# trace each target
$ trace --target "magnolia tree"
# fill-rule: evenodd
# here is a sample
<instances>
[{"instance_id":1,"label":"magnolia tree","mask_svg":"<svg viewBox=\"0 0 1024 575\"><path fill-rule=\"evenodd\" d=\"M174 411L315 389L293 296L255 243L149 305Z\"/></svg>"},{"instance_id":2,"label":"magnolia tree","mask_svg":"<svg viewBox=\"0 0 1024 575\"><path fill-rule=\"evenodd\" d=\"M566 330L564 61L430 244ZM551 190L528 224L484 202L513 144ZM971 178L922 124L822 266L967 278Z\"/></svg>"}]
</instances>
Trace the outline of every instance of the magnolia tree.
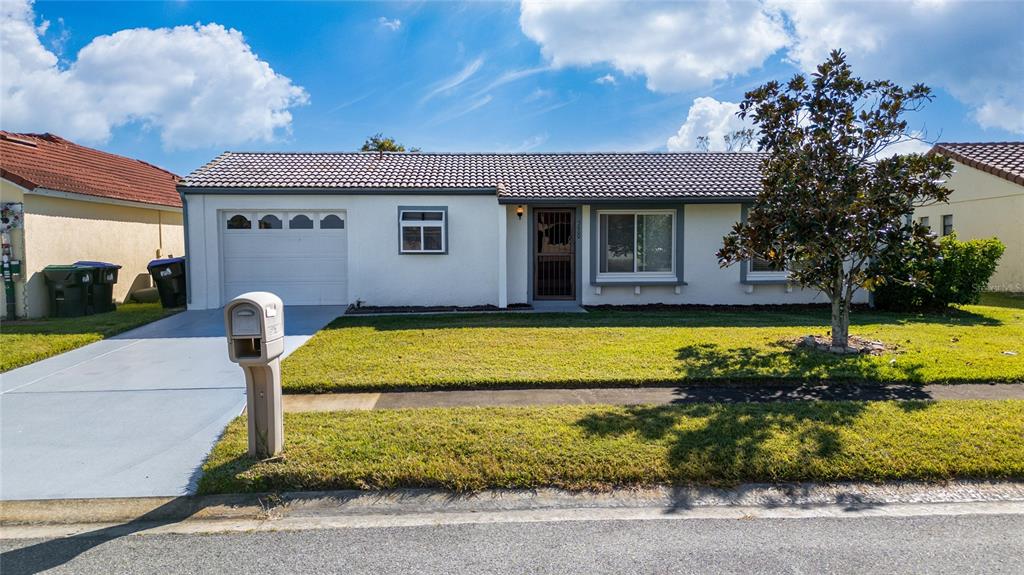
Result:
<instances>
[{"instance_id":1,"label":"magnolia tree","mask_svg":"<svg viewBox=\"0 0 1024 575\"><path fill-rule=\"evenodd\" d=\"M723 266L757 257L788 270L794 283L823 291L831 300L831 346L848 348L850 304L857 290L895 279L884 272L912 253L936 249L928 229L912 220L914 207L947 200L949 192L941 183L953 171L952 161L938 154L895 155L885 149L911 138L904 115L921 109L932 97L930 88L919 84L906 89L888 81L864 81L853 76L844 54L835 50L809 79L799 74L784 85L773 81L745 94L738 116L752 120L758 132L758 148L767 154L762 166L762 188L745 221L735 225L717 254Z\"/></svg>"},{"instance_id":2,"label":"magnolia tree","mask_svg":"<svg viewBox=\"0 0 1024 575\"><path fill-rule=\"evenodd\" d=\"M363 152L369 152L373 151L380 152L407 152L406 148L403 144L396 142L393 138L385 137L381 132L367 138L359 150ZM407 151L414 152L419 152L420 148L411 148Z\"/></svg>"}]
</instances>

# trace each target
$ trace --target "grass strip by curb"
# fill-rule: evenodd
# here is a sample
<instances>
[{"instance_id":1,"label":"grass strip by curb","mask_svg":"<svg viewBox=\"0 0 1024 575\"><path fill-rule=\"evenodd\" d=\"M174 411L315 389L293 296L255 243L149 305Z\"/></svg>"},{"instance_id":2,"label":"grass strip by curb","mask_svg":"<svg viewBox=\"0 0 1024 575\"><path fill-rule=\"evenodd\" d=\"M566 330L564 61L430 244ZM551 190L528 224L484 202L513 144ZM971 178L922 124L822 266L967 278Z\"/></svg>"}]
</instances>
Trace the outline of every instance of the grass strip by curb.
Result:
<instances>
[{"instance_id":1,"label":"grass strip by curb","mask_svg":"<svg viewBox=\"0 0 1024 575\"><path fill-rule=\"evenodd\" d=\"M175 313L180 310L164 310L159 303L119 304L117 311L80 317L5 321L0 326L0 372L11 370L121 333Z\"/></svg>"},{"instance_id":2,"label":"grass strip by curb","mask_svg":"<svg viewBox=\"0 0 1024 575\"><path fill-rule=\"evenodd\" d=\"M281 459L258 462L246 457L246 422L243 416L232 422L204 465L199 493L431 487L463 491L491 488L553 487L583 489L674 484L734 485L745 482L1024 479L1024 401L951 401L947 402L806 402L767 404L699 404L664 406L577 406L393 410L285 414L286 450Z\"/></svg>"},{"instance_id":3,"label":"grass strip by curb","mask_svg":"<svg viewBox=\"0 0 1024 575\"><path fill-rule=\"evenodd\" d=\"M767 311L720 310L644 312L596 311L586 314L478 314L418 316L342 317L328 325L283 362L283 384L285 393L493 388L626 386L697 382L785 382L790 381L914 383L1024 382L1024 309L992 306L969 306L943 314L903 314L861 310L854 316L853 334L896 346L895 351L878 356L840 356L794 347L791 343L806 334L827 332L827 310Z\"/></svg>"}]
</instances>

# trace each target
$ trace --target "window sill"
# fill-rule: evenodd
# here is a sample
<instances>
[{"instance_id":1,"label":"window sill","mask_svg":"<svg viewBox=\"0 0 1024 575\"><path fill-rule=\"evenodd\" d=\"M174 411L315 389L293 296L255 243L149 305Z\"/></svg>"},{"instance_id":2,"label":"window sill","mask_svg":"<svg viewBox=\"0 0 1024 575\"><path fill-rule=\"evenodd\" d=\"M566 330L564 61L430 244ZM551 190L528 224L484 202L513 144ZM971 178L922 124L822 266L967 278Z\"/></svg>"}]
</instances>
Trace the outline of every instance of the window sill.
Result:
<instances>
[{"instance_id":1,"label":"window sill","mask_svg":"<svg viewBox=\"0 0 1024 575\"><path fill-rule=\"evenodd\" d=\"M678 285L686 285L686 282L675 276L629 276L619 277L599 276L590 282L592 286L637 286L644 285L648 286L657 285L673 286Z\"/></svg>"},{"instance_id":2,"label":"window sill","mask_svg":"<svg viewBox=\"0 0 1024 575\"><path fill-rule=\"evenodd\" d=\"M775 284L782 285L790 283L789 273L785 272L747 272L745 280L740 283L747 284Z\"/></svg>"},{"instance_id":3,"label":"window sill","mask_svg":"<svg viewBox=\"0 0 1024 575\"><path fill-rule=\"evenodd\" d=\"M442 251L400 251L398 255L448 255L447 249Z\"/></svg>"}]
</instances>

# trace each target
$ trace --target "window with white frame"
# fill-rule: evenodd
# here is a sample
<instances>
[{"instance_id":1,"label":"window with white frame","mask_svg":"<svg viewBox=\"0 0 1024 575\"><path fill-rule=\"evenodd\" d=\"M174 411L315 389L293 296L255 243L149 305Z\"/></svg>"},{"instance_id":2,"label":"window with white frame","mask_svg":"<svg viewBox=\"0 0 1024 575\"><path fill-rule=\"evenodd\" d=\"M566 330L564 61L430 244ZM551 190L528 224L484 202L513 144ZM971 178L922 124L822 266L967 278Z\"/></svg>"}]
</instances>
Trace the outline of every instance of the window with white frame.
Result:
<instances>
[{"instance_id":1,"label":"window with white frame","mask_svg":"<svg viewBox=\"0 0 1024 575\"><path fill-rule=\"evenodd\" d=\"M785 264L776 264L764 258L755 257L747 261L747 279L753 281L784 281L789 279L789 272Z\"/></svg>"},{"instance_id":2,"label":"window with white frame","mask_svg":"<svg viewBox=\"0 0 1024 575\"><path fill-rule=\"evenodd\" d=\"M401 208L399 212L400 234L400 252L416 254L447 253L447 235L446 231L447 223L447 213L445 209L435 208Z\"/></svg>"},{"instance_id":3,"label":"window with white frame","mask_svg":"<svg viewBox=\"0 0 1024 575\"><path fill-rule=\"evenodd\" d=\"M665 277L674 275L676 222L674 210L600 211L598 215L599 251L599 274L613 277L628 275L636 276Z\"/></svg>"},{"instance_id":4,"label":"window with white frame","mask_svg":"<svg viewBox=\"0 0 1024 575\"><path fill-rule=\"evenodd\" d=\"M942 235L945 236L952 234L954 230L953 223L953 215L948 214L942 216Z\"/></svg>"}]
</instances>

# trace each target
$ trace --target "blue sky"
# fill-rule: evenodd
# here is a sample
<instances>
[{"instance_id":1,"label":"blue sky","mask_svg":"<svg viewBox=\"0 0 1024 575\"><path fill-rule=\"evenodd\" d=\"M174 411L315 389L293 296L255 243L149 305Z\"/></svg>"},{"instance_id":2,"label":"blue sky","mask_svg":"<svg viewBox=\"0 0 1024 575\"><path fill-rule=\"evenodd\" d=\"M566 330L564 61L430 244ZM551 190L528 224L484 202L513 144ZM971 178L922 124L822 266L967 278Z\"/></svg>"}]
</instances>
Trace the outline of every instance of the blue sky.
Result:
<instances>
[{"instance_id":1,"label":"blue sky","mask_svg":"<svg viewBox=\"0 0 1024 575\"><path fill-rule=\"evenodd\" d=\"M379 131L425 151L602 151L689 149L696 135L717 135L738 125L730 109L753 86L809 68L832 43L842 43L863 77L883 75L905 83L924 81L936 88L936 102L910 118L911 126L946 141L1020 140L1024 127L1020 105L1023 14L1022 3L960 4L935 1L908 6L832 4L826 11L790 8L771 2L728 4L600 4L439 3L37 2L10 9L5 0L4 89L0 120L5 129L54 132L101 149L140 158L184 175L224 150L354 151L368 135ZM828 34L820 33L822 20L842 24Z\"/></svg>"}]
</instances>

